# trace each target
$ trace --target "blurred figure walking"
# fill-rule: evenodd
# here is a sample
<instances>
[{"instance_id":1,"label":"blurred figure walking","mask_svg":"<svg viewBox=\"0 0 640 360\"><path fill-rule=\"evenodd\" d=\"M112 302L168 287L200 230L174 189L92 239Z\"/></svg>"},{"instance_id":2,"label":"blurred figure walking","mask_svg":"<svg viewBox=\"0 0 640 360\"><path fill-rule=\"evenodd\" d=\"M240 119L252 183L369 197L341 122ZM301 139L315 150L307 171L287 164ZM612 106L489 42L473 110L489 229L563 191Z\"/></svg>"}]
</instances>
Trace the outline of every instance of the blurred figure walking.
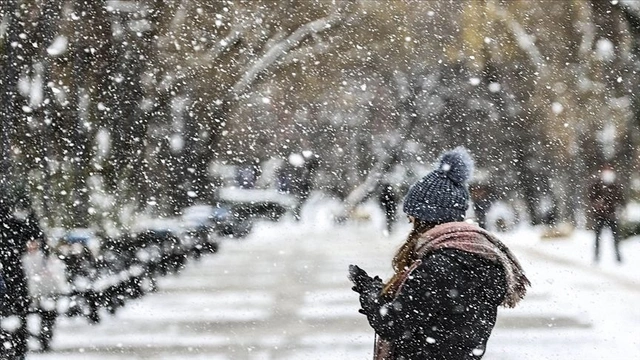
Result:
<instances>
[{"instance_id":1,"label":"blurred figure walking","mask_svg":"<svg viewBox=\"0 0 640 360\"><path fill-rule=\"evenodd\" d=\"M302 208L306 202L313 188L313 184L315 173L319 165L319 157L311 151L306 150L299 153L293 153L289 155L288 160L278 171L277 178L277 187L280 192L293 195L296 199L297 203L293 211L294 218L300 221Z\"/></svg>"},{"instance_id":2,"label":"blurred figure walking","mask_svg":"<svg viewBox=\"0 0 640 360\"><path fill-rule=\"evenodd\" d=\"M488 181L477 181L469 185L469 189L472 202L474 215L479 226L484 229L487 229L487 214L495 198L494 192Z\"/></svg>"},{"instance_id":3,"label":"blurred figure walking","mask_svg":"<svg viewBox=\"0 0 640 360\"><path fill-rule=\"evenodd\" d=\"M623 204L623 198L622 187L617 178L615 171L611 165L605 164L600 168L598 178L591 184L588 195L589 205L588 211L590 216L595 233L594 254L594 260L597 264L600 258L600 240L604 228L609 228L613 235L615 254L617 262L622 262L622 258L619 247L619 244L621 240L617 213L618 207Z\"/></svg>"}]
</instances>

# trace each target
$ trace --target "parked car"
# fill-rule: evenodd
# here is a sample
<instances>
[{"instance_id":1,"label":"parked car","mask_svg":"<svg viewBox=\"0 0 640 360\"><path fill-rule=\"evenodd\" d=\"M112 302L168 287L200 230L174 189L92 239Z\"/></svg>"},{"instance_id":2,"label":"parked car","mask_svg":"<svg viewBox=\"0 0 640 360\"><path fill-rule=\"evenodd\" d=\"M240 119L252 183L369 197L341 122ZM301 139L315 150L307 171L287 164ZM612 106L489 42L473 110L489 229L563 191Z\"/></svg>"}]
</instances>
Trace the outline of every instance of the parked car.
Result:
<instances>
[{"instance_id":1,"label":"parked car","mask_svg":"<svg viewBox=\"0 0 640 360\"><path fill-rule=\"evenodd\" d=\"M187 228L197 229L205 227L210 228L212 232L220 236L227 236L237 238L241 238L249 234L252 227L252 223L250 219L237 211L232 204L226 203L219 203L214 206L203 204L195 205L184 209L182 218Z\"/></svg>"},{"instance_id":2,"label":"parked car","mask_svg":"<svg viewBox=\"0 0 640 360\"><path fill-rule=\"evenodd\" d=\"M236 217L243 219L263 218L274 221L279 220L282 216L288 212L293 213L294 209L298 206L298 200L293 196L289 194L279 192L275 189L246 189L233 187L218 189L218 196L219 202L227 208L231 208Z\"/></svg>"},{"instance_id":3,"label":"parked car","mask_svg":"<svg viewBox=\"0 0 640 360\"><path fill-rule=\"evenodd\" d=\"M227 204L219 204L213 208L212 217L214 224L214 231L220 235L224 236L228 236L236 238L241 238L246 236L251 232L252 226L252 220L248 217L237 211L234 207Z\"/></svg>"}]
</instances>

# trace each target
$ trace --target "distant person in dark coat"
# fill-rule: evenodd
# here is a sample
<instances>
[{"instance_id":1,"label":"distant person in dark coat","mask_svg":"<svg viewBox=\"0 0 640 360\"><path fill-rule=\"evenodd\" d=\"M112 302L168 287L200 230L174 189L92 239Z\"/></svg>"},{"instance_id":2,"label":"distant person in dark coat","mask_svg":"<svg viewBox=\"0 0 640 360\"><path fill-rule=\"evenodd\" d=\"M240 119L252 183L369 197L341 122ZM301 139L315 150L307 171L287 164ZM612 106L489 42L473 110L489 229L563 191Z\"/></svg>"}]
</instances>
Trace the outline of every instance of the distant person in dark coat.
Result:
<instances>
[{"instance_id":1,"label":"distant person in dark coat","mask_svg":"<svg viewBox=\"0 0 640 360\"><path fill-rule=\"evenodd\" d=\"M382 182L379 186L378 201L385 215L386 229L386 233L389 234L392 232L394 223L396 222L397 205L396 193L392 185L386 182Z\"/></svg>"},{"instance_id":2,"label":"distant person in dark coat","mask_svg":"<svg viewBox=\"0 0 640 360\"><path fill-rule=\"evenodd\" d=\"M22 261L22 257L26 251L26 243L28 239L25 235L25 223L17 219L13 214L11 209L6 202L0 200L0 261L2 265L4 278L6 286L6 293L2 298L3 307L2 311L6 315L19 317L19 324L18 329L11 333L8 339L2 339L6 350L10 355L7 359L23 359L27 351L27 341L28 333L26 319L30 302L27 282Z\"/></svg>"},{"instance_id":3,"label":"distant person in dark coat","mask_svg":"<svg viewBox=\"0 0 640 360\"><path fill-rule=\"evenodd\" d=\"M302 207L305 204L313 189L313 180L316 171L319 165L319 159L317 155L310 151L304 151L301 153L293 153L288 157L288 161L280 168L277 175L278 179L277 191L293 195L296 199L297 203L293 210L293 215L296 220L300 220Z\"/></svg>"},{"instance_id":4,"label":"distant person in dark coat","mask_svg":"<svg viewBox=\"0 0 640 360\"><path fill-rule=\"evenodd\" d=\"M593 228L595 232L595 239L594 248L595 252L594 257L595 262L598 262L600 257L600 240L603 229L607 227L611 230L614 240L615 257L618 262L623 262L619 248L620 236L617 212L618 207L623 204L623 197L622 186L618 181L614 169L609 165L604 165L600 171L597 179L591 184L588 195L589 203L589 213L592 218Z\"/></svg>"},{"instance_id":5,"label":"distant person in dark coat","mask_svg":"<svg viewBox=\"0 0 640 360\"><path fill-rule=\"evenodd\" d=\"M486 215L495 199L495 196L492 189L490 185L486 183L480 183L478 182L470 185L470 196L472 200L473 204L473 209L476 220L479 226L484 229L487 229Z\"/></svg>"},{"instance_id":6,"label":"distant person in dark coat","mask_svg":"<svg viewBox=\"0 0 640 360\"><path fill-rule=\"evenodd\" d=\"M394 276L384 284L378 277L372 278L363 270L354 265L350 266L349 277L355 285L353 289L360 294L361 312L366 315L377 336L374 359L449 360L480 359L485 352L488 339L496 322L498 306L514 307L523 298L530 283L515 257L504 244L491 234L475 225L463 221L468 206L469 196L466 183L471 174L473 163L469 154L463 147L442 154L438 168L413 185L406 196L403 209L413 224L413 229L393 259Z\"/></svg>"}]
</instances>

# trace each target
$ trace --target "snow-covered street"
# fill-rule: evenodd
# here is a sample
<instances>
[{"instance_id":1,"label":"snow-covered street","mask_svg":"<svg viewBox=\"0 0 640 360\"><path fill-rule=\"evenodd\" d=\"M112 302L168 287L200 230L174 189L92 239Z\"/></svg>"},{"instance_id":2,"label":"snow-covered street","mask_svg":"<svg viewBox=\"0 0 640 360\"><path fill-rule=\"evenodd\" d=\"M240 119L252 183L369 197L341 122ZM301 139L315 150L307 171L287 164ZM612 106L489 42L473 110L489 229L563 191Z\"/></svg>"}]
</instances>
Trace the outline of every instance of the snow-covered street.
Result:
<instances>
[{"instance_id":1,"label":"snow-covered street","mask_svg":"<svg viewBox=\"0 0 640 360\"><path fill-rule=\"evenodd\" d=\"M402 223L391 237L383 237L376 222L331 226L316 220L300 222L260 223L247 239L223 241L220 252L189 264L186 270L178 275L161 279L159 292L131 302L115 316L107 316L99 325L90 325L83 319L61 319L53 341L53 353L29 354L30 359L370 359L372 354L373 334L364 317L358 313L357 295L351 291L346 275L348 264L357 263L372 274L389 275L391 254L404 238L409 226ZM578 230L571 239L541 240L535 229L525 229L501 235L520 259L534 284L521 307L502 310L484 359L491 360L521 359L638 359L639 341L633 332L640 320L640 278L637 261L640 256L640 241L636 238L623 242L622 249L627 262L619 266L613 263L613 251L605 241L602 264L596 266L591 263L591 233Z\"/></svg>"}]
</instances>

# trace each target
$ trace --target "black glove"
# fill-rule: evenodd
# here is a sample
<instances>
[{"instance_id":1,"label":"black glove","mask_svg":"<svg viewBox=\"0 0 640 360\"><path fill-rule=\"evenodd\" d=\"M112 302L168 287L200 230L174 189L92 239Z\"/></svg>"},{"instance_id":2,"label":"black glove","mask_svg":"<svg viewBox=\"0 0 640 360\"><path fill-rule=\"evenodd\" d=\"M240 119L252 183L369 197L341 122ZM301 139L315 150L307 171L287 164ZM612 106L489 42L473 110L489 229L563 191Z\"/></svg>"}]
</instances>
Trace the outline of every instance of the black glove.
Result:
<instances>
[{"instance_id":1,"label":"black glove","mask_svg":"<svg viewBox=\"0 0 640 360\"><path fill-rule=\"evenodd\" d=\"M372 278L363 270L356 265L349 265L349 278L354 284L352 290L360 294L360 302L363 309L358 311L366 315L366 312L370 312L379 302L379 297L383 287L382 280L377 276Z\"/></svg>"},{"instance_id":2,"label":"black glove","mask_svg":"<svg viewBox=\"0 0 640 360\"><path fill-rule=\"evenodd\" d=\"M349 273L348 278L356 285L351 289L359 293L369 290L374 289L378 292L382 289L383 285L381 278L377 276L372 278L362 269L356 265L349 265Z\"/></svg>"},{"instance_id":3,"label":"black glove","mask_svg":"<svg viewBox=\"0 0 640 360\"><path fill-rule=\"evenodd\" d=\"M349 265L349 274L348 276L349 280L353 282L355 286L352 289L357 292L361 293L360 292L367 287L368 283L371 283L371 278L366 272L356 265Z\"/></svg>"}]
</instances>

